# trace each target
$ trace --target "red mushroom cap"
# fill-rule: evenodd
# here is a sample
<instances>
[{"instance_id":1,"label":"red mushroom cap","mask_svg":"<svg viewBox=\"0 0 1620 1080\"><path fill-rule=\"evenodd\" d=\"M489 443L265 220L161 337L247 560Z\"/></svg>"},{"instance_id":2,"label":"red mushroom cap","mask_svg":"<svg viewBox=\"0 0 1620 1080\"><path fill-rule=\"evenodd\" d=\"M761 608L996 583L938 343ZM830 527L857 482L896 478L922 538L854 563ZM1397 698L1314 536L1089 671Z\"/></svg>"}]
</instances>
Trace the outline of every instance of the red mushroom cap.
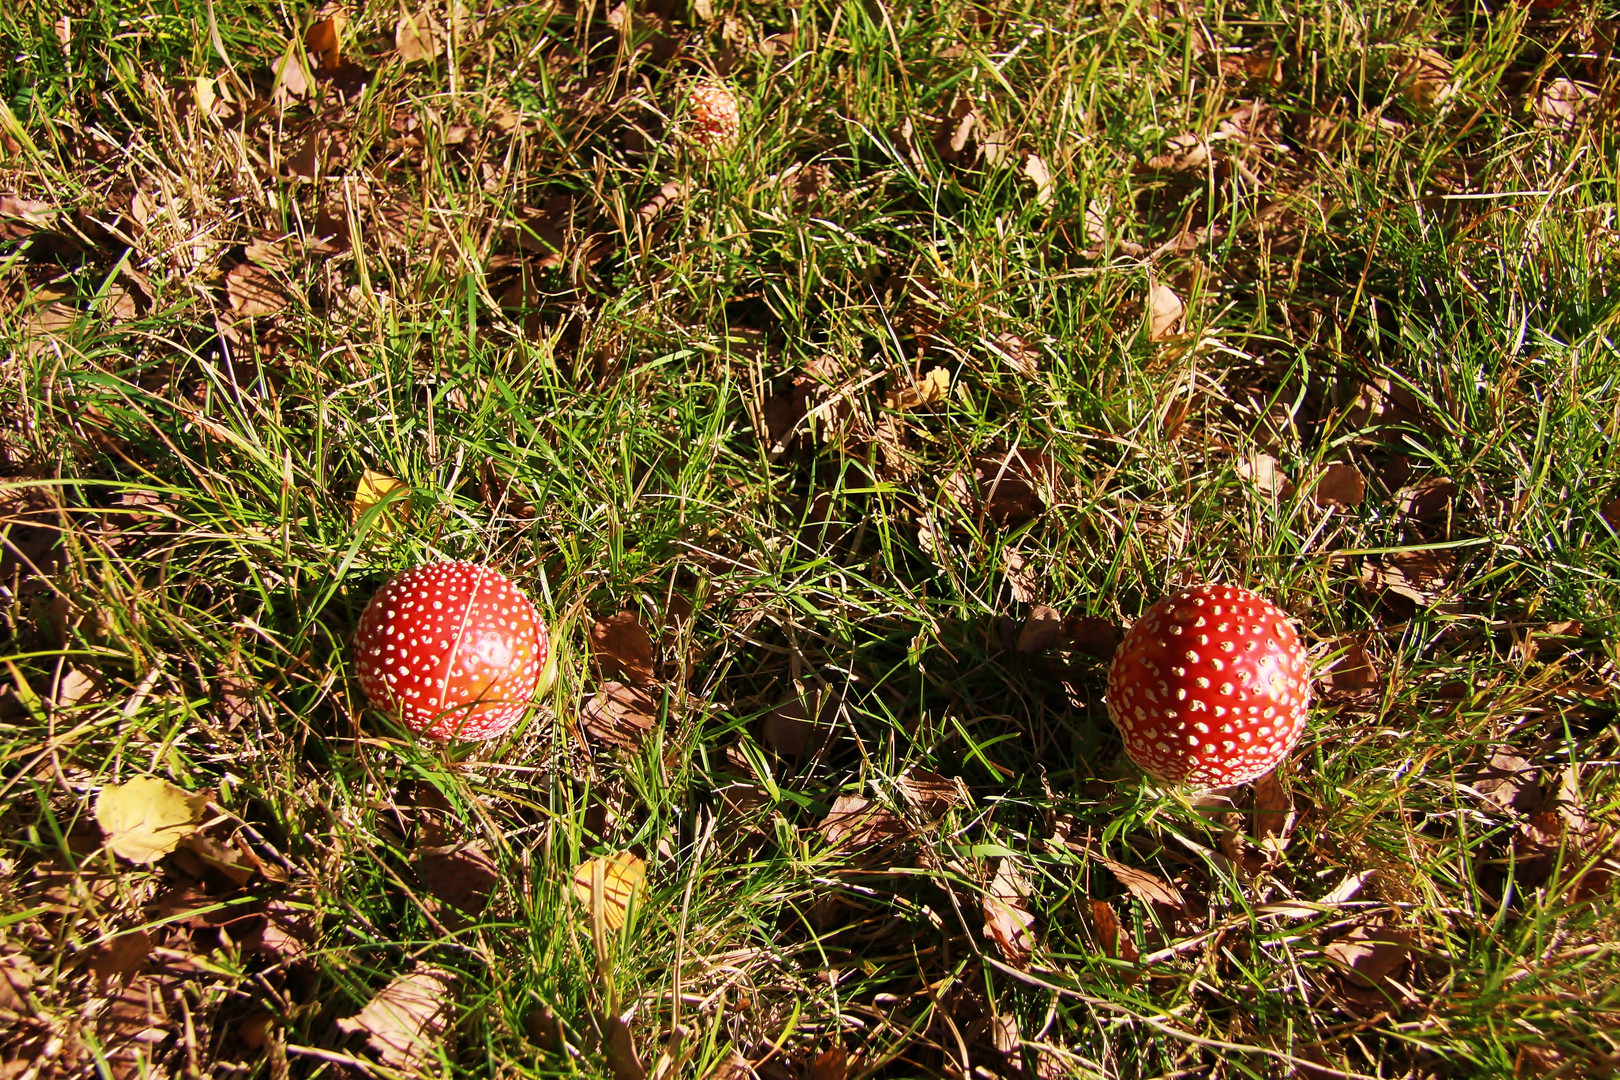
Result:
<instances>
[{"instance_id":1,"label":"red mushroom cap","mask_svg":"<svg viewBox=\"0 0 1620 1080\"><path fill-rule=\"evenodd\" d=\"M1284 612L1251 590L1225 585L1190 586L1151 606L1128 632L1114 657L1108 676L1107 706L1131 759L1148 774L1165 782L1217 787L1243 783L1262 776L1287 755L1301 734L1308 712L1311 685L1307 654Z\"/></svg>"},{"instance_id":2,"label":"red mushroom cap","mask_svg":"<svg viewBox=\"0 0 1620 1080\"><path fill-rule=\"evenodd\" d=\"M687 93L689 110L687 135L706 150L721 150L731 147L737 140L740 130L740 110L736 96L727 85L714 82L703 82L691 86Z\"/></svg>"},{"instance_id":3,"label":"red mushroom cap","mask_svg":"<svg viewBox=\"0 0 1620 1080\"><path fill-rule=\"evenodd\" d=\"M468 561L423 564L396 577L374 595L361 617L355 641L358 676L368 699L379 709L397 715L409 728L438 738L491 739L505 732L521 717L535 689L549 650L548 634L533 605L513 583L498 572Z\"/></svg>"}]
</instances>

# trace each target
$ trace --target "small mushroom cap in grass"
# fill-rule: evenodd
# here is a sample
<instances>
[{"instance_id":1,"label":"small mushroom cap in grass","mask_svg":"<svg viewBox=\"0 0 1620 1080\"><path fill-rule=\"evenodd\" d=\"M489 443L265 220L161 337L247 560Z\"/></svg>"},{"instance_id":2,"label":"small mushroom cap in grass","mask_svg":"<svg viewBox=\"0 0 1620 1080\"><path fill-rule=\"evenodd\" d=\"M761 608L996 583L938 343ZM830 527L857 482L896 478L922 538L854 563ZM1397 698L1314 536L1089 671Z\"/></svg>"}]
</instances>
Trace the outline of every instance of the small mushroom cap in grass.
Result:
<instances>
[{"instance_id":1,"label":"small mushroom cap in grass","mask_svg":"<svg viewBox=\"0 0 1620 1080\"><path fill-rule=\"evenodd\" d=\"M534 606L512 582L494 570L468 561L429 563L400 574L377 592L363 612L354 644L360 685L373 705L400 718L410 728L436 738L482 740L498 737L514 725L528 706L548 654L548 634Z\"/></svg>"},{"instance_id":2,"label":"small mushroom cap in grass","mask_svg":"<svg viewBox=\"0 0 1620 1080\"><path fill-rule=\"evenodd\" d=\"M691 86L687 93L688 118L685 131L689 137L707 151L722 151L728 149L736 143L740 133L740 110L737 98L729 86L716 82L700 82Z\"/></svg>"},{"instance_id":3,"label":"small mushroom cap in grass","mask_svg":"<svg viewBox=\"0 0 1620 1080\"><path fill-rule=\"evenodd\" d=\"M1108 714L1120 731L1127 754L1146 773L1164 782L1211 788L1243 783L1264 775L1288 754L1303 731L1311 695L1308 658L1295 629L1281 610L1251 590L1227 585L1199 585L1183 589L1150 607L1122 641L1109 670L1107 696Z\"/></svg>"}]
</instances>

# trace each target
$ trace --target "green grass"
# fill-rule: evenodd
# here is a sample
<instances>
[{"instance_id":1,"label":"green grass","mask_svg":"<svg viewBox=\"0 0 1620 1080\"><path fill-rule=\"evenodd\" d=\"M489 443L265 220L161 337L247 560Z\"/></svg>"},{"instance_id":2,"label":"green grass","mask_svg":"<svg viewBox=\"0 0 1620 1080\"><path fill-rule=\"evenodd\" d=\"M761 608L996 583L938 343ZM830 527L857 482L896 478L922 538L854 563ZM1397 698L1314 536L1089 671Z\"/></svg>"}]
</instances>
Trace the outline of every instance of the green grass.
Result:
<instances>
[{"instance_id":1,"label":"green grass","mask_svg":"<svg viewBox=\"0 0 1620 1080\"><path fill-rule=\"evenodd\" d=\"M0 194L43 203L34 226L0 218L4 710L0 710L0 954L3 1061L37 1064L35 1075L335 1076L373 1051L334 1027L406 971L453 972L453 1024L426 1068L467 1076L636 1075L610 1044L621 1014L648 1070L718 1079L735 1051L765 1076L1606 1076L1615 1060L1616 601L1620 599L1620 270L1613 6L1063 5L753 4L714 12L655 7L620 32L595 8L486 6L448 56L406 65L393 53L395 9L351 11L344 53L368 78L355 96L352 69L277 108L270 73L315 13L215 0L221 58L203 5L184 1L3 11ZM1248 583L1294 615L1320 668L1363 649L1373 680L1323 679L1308 731L1280 775L1295 814L1285 837L1260 840L1252 789L1217 803L1146 784L1123 757L1103 702L1106 665L1074 627L1036 648L1021 633L1037 606L1122 627L1184 577ZM552 624L558 675L514 733L480 747L419 741L364 704L347 645L368 596L392 573L434 556L484 559L522 584ZM141 774L213 794L204 844L137 868L101 847L94 793ZM657 723L640 747L618 752L581 733L598 687L591 624L632 610L658 645ZM624 930L597 933L571 882L585 860L629 849L648 860L648 883ZM682 86L703 75L737 90L746 137L713 160L677 136ZM447 907L422 853L473 841L500 870L480 913ZM1034 954L1009 958L984 931L986 894L1006 860L1028 878ZM836 842L822 825L841 795L871 799L885 843ZM251 319L233 311L226 274L255 262L286 307ZM1537 123L1537 94L1560 77L1595 91L1569 125ZM366 468L408 483L408 514L351 506ZM1318 506L1310 479L1339 462L1367 480L1359 505ZM1178 332L1152 341L1143 302L1158 281L1187 303ZM1214 167L1150 167L1186 132L1208 140ZM904 410L887 397L942 366L950 397ZM980 489L1017 448L1033 486L1022 500ZM1425 45L1450 60L1448 78L1403 75ZM1263 454L1292 480L1273 492L1249 479ZM960 779L955 800L918 798L915 780ZM219 79L218 116L198 110L195 79ZM313 179L284 165L320 135ZM1049 200L1025 171L1031 154L1051 171ZM306 253L342 221L348 244ZM979 117L954 151L963 102Z\"/></svg>"}]
</instances>

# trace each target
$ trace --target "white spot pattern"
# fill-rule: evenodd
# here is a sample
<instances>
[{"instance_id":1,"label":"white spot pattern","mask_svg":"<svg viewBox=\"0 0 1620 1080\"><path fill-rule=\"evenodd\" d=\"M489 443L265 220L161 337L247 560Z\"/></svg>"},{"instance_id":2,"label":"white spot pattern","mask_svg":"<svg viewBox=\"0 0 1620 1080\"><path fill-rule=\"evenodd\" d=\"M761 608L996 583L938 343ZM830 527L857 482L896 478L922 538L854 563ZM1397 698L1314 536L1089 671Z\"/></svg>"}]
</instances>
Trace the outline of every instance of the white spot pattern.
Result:
<instances>
[{"instance_id":1,"label":"white spot pattern","mask_svg":"<svg viewBox=\"0 0 1620 1080\"><path fill-rule=\"evenodd\" d=\"M429 563L400 574L378 591L362 614L354 644L360 684L374 706L397 716L412 729L438 738L491 739L505 732L525 713L549 651L549 637L535 608L516 585L498 572L468 561Z\"/></svg>"},{"instance_id":2,"label":"white spot pattern","mask_svg":"<svg viewBox=\"0 0 1620 1080\"><path fill-rule=\"evenodd\" d=\"M1284 613L1256 593L1236 586L1201 585L1185 588L1152 606L1122 640L1109 672L1107 698L1110 716L1120 731L1128 754L1144 771L1166 782L1211 787L1247 782L1264 774L1291 750L1304 727L1310 699L1309 662L1298 635ZM1167 742L1162 727L1176 713L1161 702L1190 701L1190 709L1220 717L1220 735L1234 737L1218 741L1198 737L1208 731L1200 721L1198 734L1182 733ZM1213 645L1216 656L1187 649L1178 639L1184 627L1206 628L1214 621L1214 633L1198 633L1199 645Z\"/></svg>"}]
</instances>

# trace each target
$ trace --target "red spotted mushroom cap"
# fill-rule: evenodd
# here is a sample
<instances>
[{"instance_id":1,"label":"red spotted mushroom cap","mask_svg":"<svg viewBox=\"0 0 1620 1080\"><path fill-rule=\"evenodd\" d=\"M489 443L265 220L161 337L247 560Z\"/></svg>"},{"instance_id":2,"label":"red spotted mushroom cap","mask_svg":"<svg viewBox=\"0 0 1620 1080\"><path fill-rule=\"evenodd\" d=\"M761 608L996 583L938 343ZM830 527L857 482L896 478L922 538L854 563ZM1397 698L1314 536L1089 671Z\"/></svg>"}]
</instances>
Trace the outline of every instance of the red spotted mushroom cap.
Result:
<instances>
[{"instance_id":1,"label":"red spotted mushroom cap","mask_svg":"<svg viewBox=\"0 0 1620 1080\"><path fill-rule=\"evenodd\" d=\"M532 696L548 653L548 635L534 606L514 584L498 572L468 561L428 563L397 576L374 595L361 617L354 645L361 686L374 706L399 717L409 728L438 738L491 739L505 732L521 717Z\"/></svg>"},{"instance_id":2,"label":"red spotted mushroom cap","mask_svg":"<svg viewBox=\"0 0 1620 1080\"><path fill-rule=\"evenodd\" d=\"M1303 730L1310 698L1310 676L1307 655L1294 628L1281 610L1251 590L1223 584L1187 587L1150 607L1125 636L1115 655L1108 675L1107 706L1131 759L1149 775L1166 782L1216 788L1241 783L1263 776L1288 754Z\"/></svg>"},{"instance_id":3,"label":"red spotted mushroom cap","mask_svg":"<svg viewBox=\"0 0 1620 1080\"><path fill-rule=\"evenodd\" d=\"M701 82L690 87L687 94L689 113L686 131L691 139L707 150L724 150L735 144L740 132L740 110L736 96L728 86L715 82Z\"/></svg>"}]
</instances>

